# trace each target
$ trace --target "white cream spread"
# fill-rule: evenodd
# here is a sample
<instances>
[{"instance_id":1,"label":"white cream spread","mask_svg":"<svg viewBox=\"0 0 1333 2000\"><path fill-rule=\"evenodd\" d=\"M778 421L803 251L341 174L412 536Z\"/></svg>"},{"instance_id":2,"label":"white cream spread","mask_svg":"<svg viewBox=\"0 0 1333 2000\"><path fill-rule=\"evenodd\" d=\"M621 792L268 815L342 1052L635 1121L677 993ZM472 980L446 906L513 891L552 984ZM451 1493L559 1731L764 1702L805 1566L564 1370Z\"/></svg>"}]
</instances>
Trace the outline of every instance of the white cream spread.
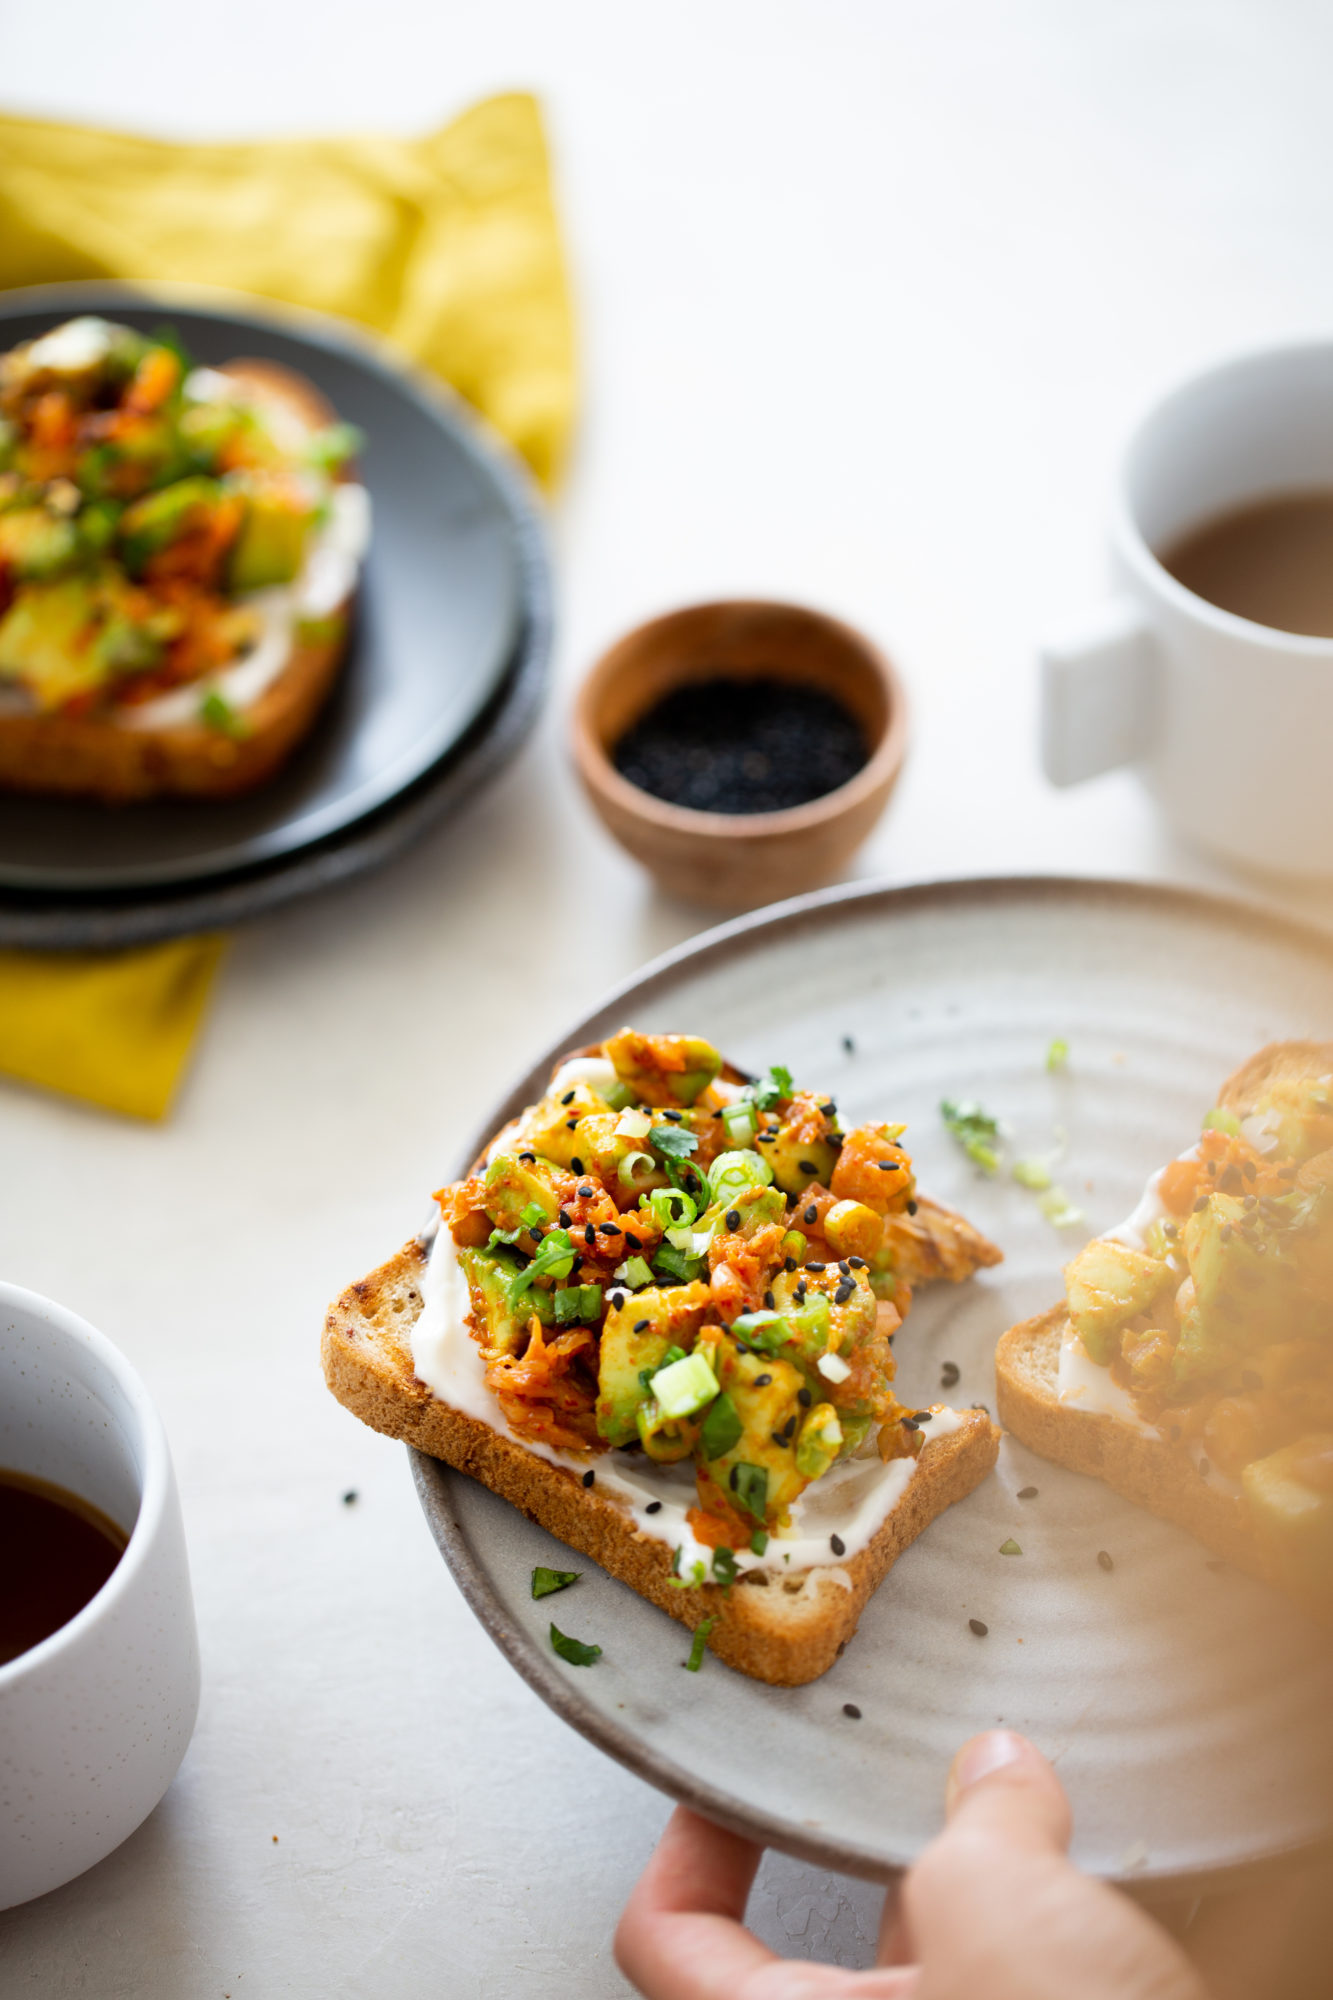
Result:
<instances>
[{"instance_id":1,"label":"white cream spread","mask_svg":"<svg viewBox=\"0 0 1333 2000\"><path fill-rule=\"evenodd\" d=\"M241 713L253 705L272 684L288 663L300 621L328 618L352 595L371 535L371 506L367 489L353 482L342 482L331 490L329 517L313 537L304 566L293 582L236 598L236 606L256 612L260 625L259 639L248 653L220 672L170 691L144 704L114 709L112 718L121 727L133 730L157 729L196 721L203 702L214 692Z\"/></svg>"},{"instance_id":2,"label":"white cream spread","mask_svg":"<svg viewBox=\"0 0 1333 2000\"><path fill-rule=\"evenodd\" d=\"M640 1533L681 1549L678 1574L689 1578L697 1561L708 1575L712 1551L697 1541L685 1516L697 1502L693 1463L659 1466L640 1454L613 1450L593 1456L559 1450L514 1434L487 1383L482 1356L464 1321L469 1308L468 1287L448 1228L436 1233L423 1283L423 1306L412 1331L413 1363L418 1378L442 1401L520 1443L525 1450L581 1476L592 1467L598 1489L623 1503ZM771 1534L764 1556L737 1550L738 1569L788 1573L817 1570L846 1581L830 1559L830 1537L839 1536L847 1559L868 1545L908 1486L917 1466L911 1457L884 1462L870 1454L847 1458L805 1489L792 1508L789 1529ZM964 1419L959 1412L941 1407L920 1426L926 1440L958 1431ZM581 1080L596 1086L596 1076L582 1073L601 1059L580 1059L562 1066L550 1088L555 1094Z\"/></svg>"}]
</instances>

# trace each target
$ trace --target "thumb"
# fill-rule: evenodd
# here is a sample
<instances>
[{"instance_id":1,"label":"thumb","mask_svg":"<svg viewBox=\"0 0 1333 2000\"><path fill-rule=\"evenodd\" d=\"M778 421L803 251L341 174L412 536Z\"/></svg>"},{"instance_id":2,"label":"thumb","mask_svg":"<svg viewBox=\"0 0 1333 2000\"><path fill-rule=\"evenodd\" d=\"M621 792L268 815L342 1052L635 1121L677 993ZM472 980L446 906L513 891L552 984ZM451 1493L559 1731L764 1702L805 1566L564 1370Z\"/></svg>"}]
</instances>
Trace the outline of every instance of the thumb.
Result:
<instances>
[{"instance_id":1,"label":"thumb","mask_svg":"<svg viewBox=\"0 0 1333 2000\"><path fill-rule=\"evenodd\" d=\"M1071 1835L1071 1816L1066 1796L1050 1763L1027 1739L1009 1730L993 1730L970 1739L955 1755L946 1784L946 1811L950 1837L964 1832L969 1838L995 1840L1010 1849L1064 1854Z\"/></svg>"}]
</instances>

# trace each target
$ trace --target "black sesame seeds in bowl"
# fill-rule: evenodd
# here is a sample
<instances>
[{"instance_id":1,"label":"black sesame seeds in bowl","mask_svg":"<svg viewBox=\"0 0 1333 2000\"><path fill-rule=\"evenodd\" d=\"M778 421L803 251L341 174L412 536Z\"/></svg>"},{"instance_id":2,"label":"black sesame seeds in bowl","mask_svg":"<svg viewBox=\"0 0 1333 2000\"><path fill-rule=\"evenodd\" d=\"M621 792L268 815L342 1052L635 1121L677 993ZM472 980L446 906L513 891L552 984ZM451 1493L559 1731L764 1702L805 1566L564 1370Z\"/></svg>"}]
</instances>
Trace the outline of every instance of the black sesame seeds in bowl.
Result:
<instances>
[{"instance_id":1,"label":"black sesame seeds in bowl","mask_svg":"<svg viewBox=\"0 0 1333 2000\"><path fill-rule=\"evenodd\" d=\"M580 691L573 722L573 748L582 783L606 827L670 894L715 908L742 909L821 886L837 875L877 821L897 779L906 747L906 702L893 665L868 639L840 621L803 607L759 600L704 604L666 615L632 630L595 664Z\"/></svg>"}]
</instances>

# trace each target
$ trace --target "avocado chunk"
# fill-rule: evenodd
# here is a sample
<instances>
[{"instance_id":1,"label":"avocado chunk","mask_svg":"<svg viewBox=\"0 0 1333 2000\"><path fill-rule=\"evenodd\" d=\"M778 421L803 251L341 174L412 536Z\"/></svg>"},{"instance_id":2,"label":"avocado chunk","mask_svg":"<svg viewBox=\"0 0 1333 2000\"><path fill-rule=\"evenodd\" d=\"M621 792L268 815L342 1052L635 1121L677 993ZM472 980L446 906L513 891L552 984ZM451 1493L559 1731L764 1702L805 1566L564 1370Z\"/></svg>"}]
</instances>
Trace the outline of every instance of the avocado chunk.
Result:
<instances>
[{"instance_id":1,"label":"avocado chunk","mask_svg":"<svg viewBox=\"0 0 1333 2000\"><path fill-rule=\"evenodd\" d=\"M305 494L293 481L249 475L241 486L247 501L244 521L229 556L228 588L242 594L289 582L302 570L316 508Z\"/></svg>"},{"instance_id":2,"label":"avocado chunk","mask_svg":"<svg viewBox=\"0 0 1333 2000\"><path fill-rule=\"evenodd\" d=\"M496 1156L487 1168L484 1183L484 1208L495 1227L505 1232L534 1226L525 1220L525 1211L534 1208L542 1210L537 1227L554 1225L559 1209L557 1181L558 1169L546 1160L522 1161L511 1155Z\"/></svg>"},{"instance_id":3,"label":"avocado chunk","mask_svg":"<svg viewBox=\"0 0 1333 2000\"><path fill-rule=\"evenodd\" d=\"M627 1029L605 1042L604 1051L616 1070L617 1078L645 1103L656 1106L691 1105L723 1067L720 1053L709 1043L697 1037L668 1035L643 1035Z\"/></svg>"},{"instance_id":4,"label":"avocado chunk","mask_svg":"<svg viewBox=\"0 0 1333 2000\"><path fill-rule=\"evenodd\" d=\"M75 565L80 553L79 535L72 520L52 514L40 507L24 507L0 514L0 567L7 569L19 580L40 580L50 578Z\"/></svg>"},{"instance_id":5,"label":"avocado chunk","mask_svg":"<svg viewBox=\"0 0 1333 2000\"><path fill-rule=\"evenodd\" d=\"M1268 1096L1256 1108L1276 1140L1276 1154L1280 1159L1302 1161L1333 1146L1333 1079L1283 1078L1277 1080Z\"/></svg>"},{"instance_id":6,"label":"avocado chunk","mask_svg":"<svg viewBox=\"0 0 1333 2000\"><path fill-rule=\"evenodd\" d=\"M752 1499L758 1490L755 1474L762 1474L764 1520L771 1521L783 1515L810 1480L797 1466L796 1443L806 1411L799 1399L802 1392L809 1395L802 1370L793 1362L779 1356L743 1351L732 1334L723 1332L718 1338L712 1364L739 1425L729 1425L733 1440L712 1460L706 1455L710 1426L706 1416L700 1450L696 1455L698 1491L704 1510L739 1513L744 1519L755 1515Z\"/></svg>"},{"instance_id":7,"label":"avocado chunk","mask_svg":"<svg viewBox=\"0 0 1333 2000\"><path fill-rule=\"evenodd\" d=\"M839 1457L844 1440L842 1428L837 1413L832 1404L825 1402L811 1408L800 1428L796 1452L797 1470L806 1478L812 1481L822 1476Z\"/></svg>"},{"instance_id":8,"label":"avocado chunk","mask_svg":"<svg viewBox=\"0 0 1333 2000\"><path fill-rule=\"evenodd\" d=\"M1165 1262L1110 1239L1093 1239L1065 1270L1069 1317L1091 1359L1105 1366L1119 1351L1119 1332L1129 1320L1148 1310L1172 1277Z\"/></svg>"},{"instance_id":9,"label":"avocado chunk","mask_svg":"<svg viewBox=\"0 0 1333 2000\"><path fill-rule=\"evenodd\" d=\"M837 1163L838 1153L826 1138L799 1138L790 1125L780 1123L772 1139L765 1138L759 1150L771 1169L775 1184L788 1195L798 1196L815 1181L827 1187ZM772 1128L766 1125L762 1129L765 1133Z\"/></svg>"},{"instance_id":10,"label":"avocado chunk","mask_svg":"<svg viewBox=\"0 0 1333 2000\"><path fill-rule=\"evenodd\" d=\"M1257 1529L1275 1555L1287 1584L1299 1592L1333 1596L1333 1434L1319 1434L1295 1442L1243 1468L1241 1484Z\"/></svg>"},{"instance_id":11,"label":"avocado chunk","mask_svg":"<svg viewBox=\"0 0 1333 2000\"><path fill-rule=\"evenodd\" d=\"M0 621L0 677L20 680L42 710L51 710L104 682L107 670L98 647L93 643L98 621L98 598L89 580L78 576L51 583L29 585L20 591Z\"/></svg>"},{"instance_id":12,"label":"avocado chunk","mask_svg":"<svg viewBox=\"0 0 1333 2000\"><path fill-rule=\"evenodd\" d=\"M478 1249L460 1248L457 1255L469 1288L471 1310L482 1336L482 1346L493 1352L514 1353L534 1314L546 1325L554 1320L552 1295L531 1286L516 1299L510 1285L518 1267L514 1261L499 1254Z\"/></svg>"},{"instance_id":13,"label":"avocado chunk","mask_svg":"<svg viewBox=\"0 0 1333 2000\"><path fill-rule=\"evenodd\" d=\"M125 508L118 525L119 551L130 575L141 576L150 559L193 530L218 506L222 491L217 481L198 473L144 495Z\"/></svg>"},{"instance_id":14,"label":"avocado chunk","mask_svg":"<svg viewBox=\"0 0 1333 2000\"><path fill-rule=\"evenodd\" d=\"M1305 1317L1283 1229L1255 1221L1237 1196L1217 1192L1208 1197L1207 1206L1190 1214L1180 1238L1193 1284L1193 1302L1183 1311L1174 1367L1176 1379L1186 1381L1213 1374L1240 1350L1288 1336L1296 1329L1293 1316Z\"/></svg>"},{"instance_id":15,"label":"avocado chunk","mask_svg":"<svg viewBox=\"0 0 1333 2000\"><path fill-rule=\"evenodd\" d=\"M683 1286L646 1288L609 1307L601 1329L596 1416L598 1434L611 1445L627 1445L639 1435L637 1415L640 1405L650 1401L650 1388L640 1375L656 1370L673 1344L689 1352L712 1301L707 1285L698 1282Z\"/></svg>"}]
</instances>

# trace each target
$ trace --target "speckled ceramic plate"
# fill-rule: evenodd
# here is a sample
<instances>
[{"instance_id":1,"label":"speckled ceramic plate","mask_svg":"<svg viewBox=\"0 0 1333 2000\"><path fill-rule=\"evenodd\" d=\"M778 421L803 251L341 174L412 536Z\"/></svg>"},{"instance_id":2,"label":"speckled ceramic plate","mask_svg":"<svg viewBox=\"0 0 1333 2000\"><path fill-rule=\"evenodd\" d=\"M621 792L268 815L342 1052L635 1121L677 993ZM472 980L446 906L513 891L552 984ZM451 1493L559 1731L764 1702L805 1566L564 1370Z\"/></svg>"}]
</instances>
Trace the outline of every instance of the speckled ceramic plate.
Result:
<instances>
[{"instance_id":1,"label":"speckled ceramic plate","mask_svg":"<svg viewBox=\"0 0 1333 2000\"><path fill-rule=\"evenodd\" d=\"M871 1600L856 1637L826 1677L797 1691L766 1688L707 1660L698 1677L682 1672L688 1639L680 1627L583 1559L581 1582L558 1601L561 1628L604 1649L592 1669L567 1667L546 1645L551 1605L528 1596L534 1564L567 1565L560 1545L478 1484L420 1457L414 1466L428 1520L462 1589L512 1663L567 1721L647 1779L765 1842L848 1872L885 1877L911 1860L940 1824L943 1779L954 1748L973 1732L1001 1722L1030 1734L1054 1761L1074 1801L1076 1857L1089 1868L1158 1893L1188 1893L1240 1877L1328 1835L1333 1822L1328 1640L1275 1593L1216 1564L1192 1538L1006 1440L995 1476L926 1531ZM993 1348L1000 1332L1059 1297L1061 1265L1084 1238L1129 1213L1149 1172L1190 1142L1224 1075L1268 1039L1333 1032L1333 948L1314 935L1240 907L1194 896L1114 884L988 880L897 890L863 886L816 896L728 926L658 963L564 1036L495 1112L491 1130L537 1094L554 1055L623 1025L703 1032L746 1067L778 1062L835 1095L845 1118L903 1117L922 1186L966 1212L1006 1249L1006 1264L965 1284L921 1293L896 1347L907 1401L939 1399L942 1363L962 1370L951 1401L994 1403ZM1087 1228L1058 1235L1020 1186L979 1177L942 1129L937 1106L943 1095L978 1097L1030 1152L1068 1140L1058 1177L1087 1213ZM1049 1075L1044 1054L1053 1036L1069 1042L1067 1070Z\"/></svg>"}]
</instances>

